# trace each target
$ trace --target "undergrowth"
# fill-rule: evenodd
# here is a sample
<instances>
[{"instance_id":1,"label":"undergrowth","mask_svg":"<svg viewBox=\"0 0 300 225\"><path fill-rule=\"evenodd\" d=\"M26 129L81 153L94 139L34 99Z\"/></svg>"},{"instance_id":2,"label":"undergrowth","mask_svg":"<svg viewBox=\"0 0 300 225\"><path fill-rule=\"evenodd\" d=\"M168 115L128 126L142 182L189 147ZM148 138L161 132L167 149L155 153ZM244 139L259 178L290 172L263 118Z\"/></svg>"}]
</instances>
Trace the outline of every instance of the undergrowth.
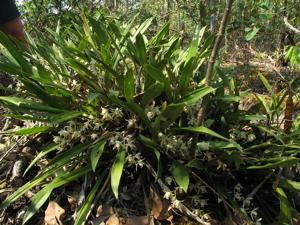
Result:
<instances>
[{"instance_id":1,"label":"undergrowth","mask_svg":"<svg viewBox=\"0 0 300 225\"><path fill-rule=\"evenodd\" d=\"M297 100L298 80L285 81L286 89L276 94L263 74L259 77L268 95L240 91L234 78L225 73L219 67L215 67L215 77L211 87L205 86L201 71L211 51L211 45L214 39L204 28L196 29L194 38L187 46L183 46L181 38L169 35L169 24L164 25L156 35L150 35L147 31L151 24L151 18L137 27L134 19L126 24L101 14L98 18L82 16L82 27L75 24L64 27L57 26L55 31L48 29L50 36L46 41L43 34L36 31L34 37L28 36L27 47L0 33L1 51L0 71L11 74L18 84L18 88L10 90L11 96L0 96L0 104L11 111L5 117L23 121L26 127L3 131L8 137L32 140L47 135L47 141L41 145L24 173L24 178L35 167L39 168L34 177L6 198L1 204L2 209L6 208L29 190L35 191L22 222L27 223L48 200L54 191L75 181L88 179L87 196L77 212L74 224L83 224L91 212L91 207L99 198L102 189L110 182L111 191L118 200L120 186L128 180L136 181L140 172L150 177L142 182L158 184L174 210L182 211L182 205L188 205L194 217L206 218L207 212L212 218L241 220L249 224L265 224L277 221L281 224L291 224L291 220L298 215L299 204L293 200L300 189L298 180L300 140L299 119L292 107ZM201 106L201 99L208 94L210 98L207 119L202 126L197 126L196 118ZM299 57L296 50L291 51L287 57Z\"/></svg>"}]
</instances>

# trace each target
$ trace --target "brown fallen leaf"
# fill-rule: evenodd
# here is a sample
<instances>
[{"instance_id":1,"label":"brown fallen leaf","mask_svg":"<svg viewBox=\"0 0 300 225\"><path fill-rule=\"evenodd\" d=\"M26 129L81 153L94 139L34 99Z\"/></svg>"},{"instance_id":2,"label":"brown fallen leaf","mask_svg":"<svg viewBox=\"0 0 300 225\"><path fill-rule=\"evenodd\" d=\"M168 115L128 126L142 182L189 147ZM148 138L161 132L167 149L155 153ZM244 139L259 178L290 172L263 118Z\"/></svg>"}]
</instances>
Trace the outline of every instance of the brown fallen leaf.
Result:
<instances>
[{"instance_id":1,"label":"brown fallen leaf","mask_svg":"<svg viewBox=\"0 0 300 225\"><path fill-rule=\"evenodd\" d=\"M96 217L104 217L108 216L106 217L113 215L114 213L114 211L112 207L107 205L102 205L98 206L96 214Z\"/></svg>"},{"instance_id":2,"label":"brown fallen leaf","mask_svg":"<svg viewBox=\"0 0 300 225\"><path fill-rule=\"evenodd\" d=\"M46 210L45 213L44 221L45 225L60 225L64 224L61 222L61 220L64 215L65 211L59 204L54 201L50 201Z\"/></svg>"},{"instance_id":3,"label":"brown fallen leaf","mask_svg":"<svg viewBox=\"0 0 300 225\"><path fill-rule=\"evenodd\" d=\"M122 220L122 224L127 225L152 225L152 224L154 225L153 219L151 220L151 218L148 218L148 216L134 216L130 218L127 218L124 222L124 224ZM150 219L150 221L148 221L149 219Z\"/></svg>"},{"instance_id":4,"label":"brown fallen leaf","mask_svg":"<svg viewBox=\"0 0 300 225\"><path fill-rule=\"evenodd\" d=\"M106 225L121 225L120 220L117 215L113 214L113 216L112 214L106 222Z\"/></svg>"},{"instance_id":5,"label":"brown fallen leaf","mask_svg":"<svg viewBox=\"0 0 300 225\"><path fill-rule=\"evenodd\" d=\"M151 214L155 219L160 220L172 220L172 214L169 210L170 206L169 202L165 199L162 199L159 195L158 193L153 186L150 186L150 190L149 197L151 209Z\"/></svg>"}]
</instances>

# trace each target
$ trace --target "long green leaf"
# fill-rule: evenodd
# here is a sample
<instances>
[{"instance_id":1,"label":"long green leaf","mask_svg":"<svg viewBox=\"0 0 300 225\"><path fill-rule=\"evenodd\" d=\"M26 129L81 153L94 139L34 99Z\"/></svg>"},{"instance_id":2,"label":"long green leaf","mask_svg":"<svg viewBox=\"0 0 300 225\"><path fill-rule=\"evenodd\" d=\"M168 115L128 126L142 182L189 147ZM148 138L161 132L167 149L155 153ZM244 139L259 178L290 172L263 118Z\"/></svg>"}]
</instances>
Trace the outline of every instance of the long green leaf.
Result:
<instances>
[{"instance_id":1,"label":"long green leaf","mask_svg":"<svg viewBox=\"0 0 300 225\"><path fill-rule=\"evenodd\" d=\"M153 150L155 155L157 159L157 175L156 179L157 179L161 176L162 170L161 153L160 155L159 149L159 145L149 138L142 135L141 136L140 134L138 139L146 146Z\"/></svg>"},{"instance_id":2,"label":"long green leaf","mask_svg":"<svg viewBox=\"0 0 300 225\"><path fill-rule=\"evenodd\" d=\"M173 104L174 105L182 105L184 106L194 104L198 102L201 98L214 91L214 89L210 87L204 87L195 90L186 95Z\"/></svg>"},{"instance_id":3,"label":"long green leaf","mask_svg":"<svg viewBox=\"0 0 300 225\"><path fill-rule=\"evenodd\" d=\"M92 209L92 205L95 200L95 196L102 182L102 181L105 174L103 171L100 176L98 180L96 182L91 191L87 197L85 201L77 214L74 224L75 225L80 225L84 224Z\"/></svg>"},{"instance_id":4,"label":"long green leaf","mask_svg":"<svg viewBox=\"0 0 300 225\"><path fill-rule=\"evenodd\" d=\"M25 110L25 112L28 112L28 108L30 110L35 110L43 112L60 113L64 112L65 111L57 108L51 107L47 105L33 101L16 97L0 96L0 102L4 102L2 103L9 105L7 106L12 106L16 109L21 110L19 111Z\"/></svg>"},{"instance_id":5,"label":"long green leaf","mask_svg":"<svg viewBox=\"0 0 300 225\"><path fill-rule=\"evenodd\" d=\"M190 127L177 129L180 130L185 131L198 133L207 135L221 139L226 141L230 141L230 139L226 138L212 130L206 127L200 126L202 127Z\"/></svg>"},{"instance_id":6,"label":"long green leaf","mask_svg":"<svg viewBox=\"0 0 300 225\"><path fill-rule=\"evenodd\" d=\"M47 126L41 126L39 127L25 128L17 130L18 131L12 132L16 135L22 135L20 136L27 135L31 135L36 134L48 132L51 127Z\"/></svg>"},{"instance_id":7,"label":"long green leaf","mask_svg":"<svg viewBox=\"0 0 300 225\"><path fill-rule=\"evenodd\" d=\"M134 81L135 81L133 72L134 71L130 70L126 73L124 81L124 91L125 99L126 97L127 101L132 102L133 100L133 98L135 90L135 85Z\"/></svg>"},{"instance_id":8,"label":"long green leaf","mask_svg":"<svg viewBox=\"0 0 300 225\"><path fill-rule=\"evenodd\" d=\"M44 188L36 194L35 195L31 200L31 204L26 211L26 212L23 218L23 223L21 224L25 224L30 218L36 214L36 213L43 205L48 199L50 195L51 194L53 189L52 188L48 188L48 186L45 188Z\"/></svg>"},{"instance_id":9,"label":"long green leaf","mask_svg":"<svg viewBox=\"0 0 300 225\"><path fill-rule=\"evenodd\" d=\"M57 144L52 143L43 150L39 152L39 154L37 155L26 169L24 173L24 175L31 169L34 164L42 158L49 153L54 151L58 149L59 145Z\"/></svg>"},{"instance_id":10,"label":"long green leaf","mask_svg":"<svg viewBox=\"0 0 300 225\"><path fill-rule=\"evenodd\" d=\"M125 162L125 156L126 154L125 149L121 149L118 153L116 157L116 159L113 164L111 171L111 184L112 190L116 198L118 199L118 195L119 195L118 191L121 178L122 175Z\"/></svg>"},{"instance_id":11,"label":"long green leaf","mask_svg":"<svg viewBox=\"0 0 300 225\"><path fill-rule=\"evenodd\" d=\"M137 56L139 61L141 65L145 64L147 61L147 56L146 47L143 36L144 35L138 34L136 38L136 42Z\"/></svg>"},{"instance_id":12,"label":"long green leaf","mask_svg":"<svg viewBox=\"0 0 300 225\"><path fill-rule=\"evenodd\" d=\"M150 40L149 44L155 46L159 44L165 37L169 32L170 28L170 23L166 23L154 37Z\"/></svg>"},{"instance_id":13,"label":"long green leaf","mask_svg":"<svg viewBox=\"0 0 300 225\"><path fill-rule=\"evenodd\" d=\"M164 84L160 82L155 82L157 83L152 84L145 92L142 98L141 103L142 106L145 106L150 103L157 97L161 94L164 88Z\"/></svg>"},{"instance_id":14,"label":"long green leaf","mask_svg":"<svg viewBox=\"0 0 300 225\"><path fill-rule=\"evenodd\" d=\"M265 164L261 165L251 166L247 167L247 169L269 169L283 167L289 167L294 165L300 161L298 158L292 157L280 157L282 158L278 158L278 160L274 162L269 162Z\"/></svg>"},{"instance_id":15,"label":"long green leaf","mask_svg":"<svg viewBox=\"0 0 300 225\"><path fill-rule=\"evenodd\" d=\"M39 209L47 200L53 190L54 189L69 183L85 175L86 174L91 171L91 168L88 166L80 169L66 172L59 176L55 178L52 182L48 184L32 198L31 203L24 216L23 220L23 224L25 224Z\"/></svg>"},{"instance_id":16,"label":"long green leaf","mask_svg":"<svg viewBox=\"0 0 300 225\"><path fill-rule=\"evenodd\" d=\"M300 192L300 182L294 181L289 179L285 179L285 178L281 180L279 186L280 186L287 189L298 192Z\"/></svg>"},{"instance_id":17,"label":"long green leaf","mask_svg":"<svg viewBox=\"0 0 300 225\"><path fill-rule=\"evenodd\" d=\"M187 192L189 184L189 175L187 169L180 163L176 161L175 160L172 164L171 169L172 174L175 179L175 180L180 187L186 192Z\"/></svg>"},{"instance_id":18,"label":"long green leaf","mask_svg":"<svg viewBox=\"0 0 300 225\"><path fill-rule=\"evenodd\" d=\"M277 188L276 191L280 200L280 212L278 225L288 225L292 224L292 218L291 207L288 199L285 193L282 188Z\"/></svg>"},{"instance_id":19,"label":"long green leaf","mask_svg":"<svg viewBox=\"0 0 300 225\"><path fill-rule=\"evenodd\" d=\"M211 136L214 137L224 140L230 143L236 147L236 148L240 150L243 148L240 145L233 140L227 138L206 127L203 126L199 127L190 127L177 129L179 130L191 132L198 133Z\"/></svg>"},{"instance_id":20,"label":"long green leaf","mask_svg":"<svg viewBox=\"0 0 300 225\"><path fill-rule=\"evenodd\" d=\"M81 116L83 113L84 112L74 111L68 111L66 112L65 112L58 114L49 117L49 122L57 124L74 119Z\"/></svg>"},{"instance_id":21,"label":"long green leaf","mask_svg":"<svg viewBox=\"0 0 300 225\"><path fill-rule=\"evenodd\" d=\"M95 172L98 162L101 156L102 155L107 141L106 140L102 140L100 141L93 146L93 148L92 148L90 156L91 164L93 171Z\"/></svg>"}]
</instances>

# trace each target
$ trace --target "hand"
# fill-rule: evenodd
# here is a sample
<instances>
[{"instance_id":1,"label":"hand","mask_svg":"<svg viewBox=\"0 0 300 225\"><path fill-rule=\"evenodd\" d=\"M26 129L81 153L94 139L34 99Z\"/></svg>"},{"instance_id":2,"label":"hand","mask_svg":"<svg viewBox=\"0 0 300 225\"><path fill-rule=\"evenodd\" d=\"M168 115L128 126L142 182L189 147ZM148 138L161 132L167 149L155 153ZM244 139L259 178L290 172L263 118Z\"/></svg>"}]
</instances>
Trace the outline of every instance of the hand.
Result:
<instances>
[{"instance_id":1,"label":"hand","mask_svg":"<svg viewBox=\"0 0 300 225\"><path fill-rule=\"evenodd\" d=\"M14 19L1 25L0 26L0 30L1 30L7 34L12 36L22 41L25 41L25 36L23 28L23 24L20 18L15 18L17 19Z\"/></svg>"}]
</instances>

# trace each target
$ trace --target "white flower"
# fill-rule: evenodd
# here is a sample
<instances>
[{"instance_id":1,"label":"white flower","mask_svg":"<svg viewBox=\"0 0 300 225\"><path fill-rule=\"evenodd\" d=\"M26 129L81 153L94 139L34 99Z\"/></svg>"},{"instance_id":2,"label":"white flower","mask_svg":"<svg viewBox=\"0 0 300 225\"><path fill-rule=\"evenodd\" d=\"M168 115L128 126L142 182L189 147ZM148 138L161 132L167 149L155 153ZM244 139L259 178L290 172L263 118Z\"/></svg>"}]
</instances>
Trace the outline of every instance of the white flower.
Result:
<instances>
[{"instance_id":1,"label":"white flower","mask_svg":"<svg viewBox=\"0 0 300 225\"><path fill-rule=\"evenodd\" d=\"M89 129L90 125L90 121L86 121L83 126L83 129L86 129L84 130Z\"/></svg>"},{"instance_id":2,"label":"white flower","mask_svg":"<svg viewBox=\"0 0 300 225\"><path fill-rule=\"evenodd\" d=\"M85 143L84 142L86 138L83 136L81 136L80 141L81 143Z\"/></svg>"},{"instance_id":3,"label":"white flower","mask_svg":"<svg viewBox=\"0 0 300 225\"><path fill-rule=\"evenodd\" d=\"M202 208L208 205L207 200L205 199L201 199L200 202L200 207L202 207Z\"/></svg>"},{"instance_id":4,"label":"white flower","mask_svg":"<svg viewBox=\"0 0 300 225\"><path fill-rule=\"evenodd\" d=\"M242 187L240 183L238 183L238 184L234 186L234 189L236 192L240 192L242 189Z\"/></svg>"},{"instance_id":5,"label":"white flower","mask_svg":"<svg viewBox=\"0 0 300 225\"><path fill-rule=\"evenodd\" d=\"M165 182L169 185L171 185L171 184L173 180L173 178L168 176L168 177L165 178Z\"/></svg>"},{"instance_id":6,"label":"white flower","mask_svg":"<svg viewBox=\"0 0 300 225\"><path fill-rule=\"evenodd\" d=\"M91 135L91 139L94 140L97 138L98 138L98 134L94 133Z\"/></svg>"},{"instance_id":7,"label":"white flower","mask_svg":"<svg viewBox=\"0 0 300 225\"><path fill-rule=\"evenodd\" d=\"M114 146L116 149L120 149L122 145L120 141L116 141L115 144L115 146Z\"/></svg>"},{"instance_id":8,"label":"white flower","mask_svg":"<svg viewBox=\"0 0 300 225\"><path fill-rule=\"evenodd\" d=\"M252 199L251 197L247 197L243 202L243 204L242 208L248 208L250 206Z\"/></svg>"},{"instance_id":9,"label":"white flower","mask_svg":"<svg viewBox=\"0 0 300 225\"><path fill-rule=\"evenodd\" d=\"M172 195L172 192L166 192L163 197L168 200L169 200Z\"/></svg>"},{"instance_id":10,"label":"white flower","mask_svg":"<svg viewBox=\"0 0 300 225\"><path fill-rule=\"evenodd\" d=\"M136 124L137 120L136 122L136 119L130 119L126 122L128 122L127 126L128 130L130 128L134 128Z\"/></svg>"},{"instance_id":11,"label":"white flower","mask_svg":"<svg viewBox=\"0 0 300 225\"><path fill-rule=\"evenodd\" d=\"M96 130L100 130L99 129L101 125L100 123L95 123L94 128L92 129Z\"/></svg>"},{"instance_id":12,"label":"white flower","mask_svg":"<svg viewBox=\"0 0 300 225\"><path fill-rule=\"evenodd\" d=\"M254 220L256 219L258 215L257 210L257 208L254 208L250 213L251 219Z\"/></svg>"},{"instance_id":13,"label":"white flower","mask_svg":"<svg viewBox=\"0 0 300 225\"><path fill-rule=\"evenodd\" d=\"M75 139L80 137L81 136L80 132L76 131L74 131L73 135L72 133L72 138Z\"/></svg>"},{"instance_id":14,"label":"white flower","mask_svg":"<svg viewBox=\"0 0 300 225\"><path fill-rule=\"evenodd\" d=\"M175 208L179 208L181 202L180 201L176 199L173 203L173 205Z\"/></svg>"},{"instance_id":15,"label":"white flower","mask_svg":"<svg viewBox=\"0 0 300 225\"><path fill-rule=\"evenodd\" d=\"M112 118L117 119L122 118L123 117L123 113L121 109L117 108L116 109L112 111Z\"/></svg>"},{"instance_id":16,"label":"white flower","mask_svg":"<svg viewBox=\"0 0 300 225\"><path fill-rule=\"evenodd\" d=\"M112 119L111 115L109 114L109 110L105 108L102 107L101 109L101 113L103 120L107 121Z\"/></svg>"},{"instance_id":17,"label":"white flower","mask_svg":"<svg viewBox=\"0 0 300 225\"><path fill-rule=\"evenodd\" d=\"M69 132L65 130L61 130L57 133L62 137L67 137L69 134Z\"/></svg>"},{"instance_id":18,"label":"white flower","mask_svg":"<svg viewBox=\"0 0 300 225\"><path fill-rule=\"evenodd\" d=\"M159 138L161 138L165 135L161 132L159 132L158 135Z\"/></svg>"},{"instance_id":19,"label":"white flower","mask_svg":"<svg viewBox=\"0 0 300 225\"><path fill-rule=\"evenodd\" d=\"M207 193L207 191L206 186L202 185L200 187L200 191L202 194Z\"/></svg>"},{"instance_id":20,"label":"white flower","mask_svg":"<svg viewBox=\"0 0 300 225\"><path fill-rule=\"evenodd\" d=\"M155 114L155 113L150 111L148 112L147 113L147 117L150 119L154 118Z\"/></svg>"},{"instance_id":21,"label":"white flower","mask_svg":"<svg viewBox=\"0 0 300 225\"><path fill-rule=\"evenodd\" d=\"M58 143L60 143L62 139L58 136L55 136L53 140L53 142Z\"/></svg>"}]
</instances>

